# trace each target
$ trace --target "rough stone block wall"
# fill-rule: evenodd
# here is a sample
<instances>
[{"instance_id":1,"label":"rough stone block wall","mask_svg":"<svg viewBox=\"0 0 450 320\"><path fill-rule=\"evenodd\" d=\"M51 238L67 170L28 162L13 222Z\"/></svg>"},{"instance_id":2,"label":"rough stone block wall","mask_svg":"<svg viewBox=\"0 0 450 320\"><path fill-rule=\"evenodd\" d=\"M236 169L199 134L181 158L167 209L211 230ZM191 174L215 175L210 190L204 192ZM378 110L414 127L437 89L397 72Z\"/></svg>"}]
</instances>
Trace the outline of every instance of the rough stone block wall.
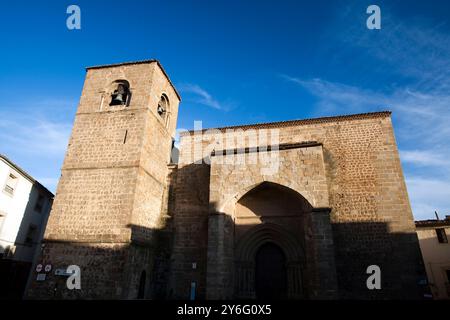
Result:
<instances>
[{"instance_id":1,"label":"rough stone block wall","mask_svg":"<svg viewBox=\"0 0 450 320\"><path fill-rule=\"evenodd\" d=\"M49 221L45 233L45 239L64 241L124 242L130 239L130 230L127 226L130 220L130 214L133 207L133 194L137 178L137 168L112 168L80 170L63 170ZM108 190L100 191L107 186Z\"/></svg>"},{"instance_id":2,"label":"rough stone block wall","mask_svg":"<svg viewBox=\"0 0 450 320\"><path fill-rule=\"evenodd\" d=\"M81 266L82 282L88 289L78 293L63 293L62 296L84 298L136 298L141 272L147 270L147 296L151 296L149 281L152 277L158 235L164 227L161 216L163 196L167 188L166 178L169 172L167 166L170 159L172 139L175 131L179 97L159 63L155 61L149 61L88 68L88 69L60 179L53 208L49 220L44 238L49 244L39 262L46 258L53 263L55 268L67 267L68 263ZM126 105L110 106L112 88L117 80L128 81L131 94ZM52 298L51 291L45 291L52 281L34 282L28 296L32 298ZM157 111L158 102L164 93L170 102L165 116L161 117Z\"/></svg>"},{"instance_id":3,"label":"rough stone block wall","mask_svg":"<svg viewBox=\"0 0 450 320\"><path fill-rule=\"evenodd\" d=\"M334 252L335 248L328 210L316 210L311 213L308 218L312 221L306 224L311 226L311 230L309 230L309 237L314 241L311 241L313 245L309 252L307 252L307 260L312 260L315 268L308 270L311 277L311 279L303 279L307 282L309 282L309 297L312 299L319 299L323 300L330 299L334 299L338 298L337 285L336 270Z\"/></svg>"},{"instance_id":4,"label":"rough stone block wall","mask_svg":"<svg viewBox=\"0 0 450 320\"><path fill-rule=\"evenodd\" d=\"M152 295L152 289L151 285L154 279L154 273L155 261L157 261L157 250L156 246L146 246L134 242L126 248L126 263L123 268L114 271L117 272L122 272L124 279L124 283L121 287L123 292L120 299L140 299L144 298L149 299ZM143 272L145 272L145 277L144 296L139 298L139 288ZM156 244L155 240L152 244Z\"/></svg>"},{"instance_id":5,"label":"rough stone block wall","mask_svg":"<svg viewBox=\"0 0 450 320\"><path fill-rule=\"evenodd\" d=\"M27 293L27 298L52 299L119 299L124 297L124 287L123 289L124 276L123 269L125 268L127 255L127 244L101 243L64 243L46 242L40 261L45 264L51 264L53 268L47 275L46 280L41 282L33 281ZM81 270L81 290L68 290L66 286L67 277L63 276L58 276L54 274L55 269L64 268L70 265L78 265ZM36 274L33 269L32 279L36 279Z\"/></svg>"},{"instance_id":6,"label":"rough stone block wall","mask_svg":"<svg viewBox=\"0 0 450 320\"><path fill-rule=\"evenodd\" d=\"M275 175L262 174L261 165L250 165L238 168L218 164L214 158L212 164L194 164L193 160L211 157L194 149L188 134L181 139L180 163L175 176L167 166L176 125L179 97L159 63L151 61L92 68L88 70L53 207L45 234L46 244L39 262L51 261L55 269L77 263L82 269L82 292L53 290L56 283L63 286L63 280L53 275L43 282L32 281L28 297L117 298L136 298L140 275L145 270L152 285L147 282L147 292L152 291L155 283L163 284L170 271L169 287L158 286L158 296L188 299L191 282L197 282L197 298L205 298L208 294L207 271L208 259L215 257L207 252L222 247L229 253L233 246L233 238L227 235L233 223L233 207L238 198L260 182L271 181L288 187L302 194L313 207L330 207L339 298L396 298L419 297L416 283L422 274L418 242L389 113L379 113L243 126L240 130L278 129L279 144L296 144L314 141L319 143L313 147L279 151L280 167ZM130 83L131 97L127 106L109 106L111 84L117 80L126 80ZM382 271L382 291L369 291L365 286L367 265L378 264ZM219 257L223 263L220 267L224 274L219 284L226 287L233 283L232 276L225 275L233 259L232 253ZM169 106L164 117L158 114L157 105L163 93L169 98ZM224 213L219 220L210 219L208 227L209 214ZM201 142L203 149L212 142L208 138ZM330 233L328 229L319 227L318 232ZM220 142L209 150L220 150Z\"/></svg>"},{"instance_id":7,"label":"rough stone block wall","mask_svg":"<svg viewBox=\"0 0 450 320\"><path fill-rule=\"evenodd\" d=\"M141 152L140 147L142 143L142 137L144 133L144 127L146 114L144 110L136 111L126 109L116 112L99 112L91 114L78 114L76 117L64 163L63 169L102 168L106 167L137 166L139 162Z\"/></svg>"},{"instance_id":8,"label":"rough stone block wall","mask_svg":"<svg viewBox=\"0 0 450 320\"><path fill-rule=\"evenodd\" d=\"M334 239L339 298L387 299L392 298L420 298L420 291L417 286L417 281L423 273L420 263L420 253L412 215L390 117L390 112L379 113L295 121L239 127L244 131L258 129L279 129L279 144L315 141L323 145L323 159L327 190L322 192L327 195L326 201L331 209L331 221ZM211 168L211 195L217 195L217 199L210 199L211 202L226 202L226 200L215 201L235 192L245 191L247 185L246 180L233 178L233 172L215 172ZM382 291L369 291L366 286L367 275L366 268L373 264L380 265L382 272ZM192 194L178 194L177 207L181 208L183 216L196 217L201 210L206 215L204 204L191 207L188 203ZM189 159L201 159L204 155L195 152L192 138L187 133L181 140L180 161L189 162ZM205 181L186 178L178 181L178 188L184 190L204 190ZM203 235L199 237L197 230L176 235L179 243L194 246L191 239L205 239L207 230L201 228ZM287 186L302 185L303 175L299 174L289 176L294 182ZM193 173L199 165L184 163ZM282 171L274 179L282 179L287 175ZM204 147L213 141L211 137L202 142ZM246 179L256 174L249 170ZM313 170L309 163L304 172ZM189 281L185 277L184 284ZM406 291L399 288L409 288ZM205 219L203 215L198 219Z\"/></svg>"},{"instance_id":9,"label":"rough stone block wall","mask_svg":"<svg viewBox=\"0 0 450 320\"><path fill-rule=\"evenodd\" d=\"M152 241L156 232L160 231L163 227L161 219L162 219L161 215L163 196L166 187L164 183L157 180L146 172L144 169L140 168L137 178L137 182L132 196L134 200L133 205L133 212L128 222L128 226L132 231L131 240L140 242L147 241Z\"/></svg>"},{"instance_id":10,"label":"rough stone block wall","mask_svg":"<svg viewBox=\"0 0 450 320\"><path fill-rule=\"evenodd\" d=\"M197 297L201 299L206 297L206 272L209 196L209 190L210 170L208 165L202 164L196 165L180 163L177 172L176 182L174 193L176 196L174 207L174 242L171 260L171 274L170 289L172 293L170 297L177 299L189 299L191 281L197 282ZM192 263L196 263L196 267L194 270Z\"/></svg>"},{"instance_id":11,"label":"rough stone block wall","mask_svg":"<svg viewBox=\"0 0 450 320\"><path fill-rule=\"evenodd\" d=\"M262 182L267 181L273 182L290 188L298 192L309 201L312 206L317 207L328 207L328 191L323 158L322 146L317 145L315 146L272 152L272 156L277 158L273 165L264 164L262 160L258 158L258 163L241 165L228 164L228 160L235 164L236 155L232 156L215 156L211 158L210 199L218 212L227 210L227 206L231 204L229 199L234 199L243 195Z\"/></svg>"},{"instance_id":12,"label":"rough stone block wall","mask_svg":"<svg viewBox=\"0 0 450 320\"><path fill-rule=\"evenodd\" d=\"M287 187L301 195L306 199L312 207L328 207L328 192L323 161L322 145L307 145L293 149L273 151L272 156L260 157L256 163L236 165L238 155L224 156L212 156L211 161L210 200L210 212L209 227L215 230L209 230L208 241L208 274L207 285L209 298L230 298L233 294L233 269L235 239L236 233L242 226L243 221L236 218L236 202L249 191L263 182L269 182ZM295 224L285 225L289 221L285 218L269 219L282 226L288 232ZM230 225L231 230L227 232L221 231L220 227ZM296 236L300 235L302 228L293 231ZM271 159L272 164L268 165L263 159ZM224 215L224 217L218 217L214 214ZM272 201L282 201L280 198Z\"/></svg>"}]
</instances>

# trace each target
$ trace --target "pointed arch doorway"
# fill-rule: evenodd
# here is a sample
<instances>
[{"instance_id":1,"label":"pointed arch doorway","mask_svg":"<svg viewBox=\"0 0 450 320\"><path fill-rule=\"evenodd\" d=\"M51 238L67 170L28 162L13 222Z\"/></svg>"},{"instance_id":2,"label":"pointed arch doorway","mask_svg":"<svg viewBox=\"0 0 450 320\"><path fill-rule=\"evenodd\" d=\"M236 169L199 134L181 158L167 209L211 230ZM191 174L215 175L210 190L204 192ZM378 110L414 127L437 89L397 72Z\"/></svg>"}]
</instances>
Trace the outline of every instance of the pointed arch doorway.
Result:
<instances>
[{"instance_id":1,"label":"pointed arch doorway","mask_svg":"<svg viewBox=\"0 0 450 320\"><path fill-rule=\"evenodd\" d=\"M266 243L274 243L284 252L287 283L287 299L328 299L337 297L337 283L335 266L333 237L330 219L331 208L314 207L298 192L288 187L272 182L266 181L248 190L242 195L233 197L233 206L224 207L223 212L212 212L208 218L208 255L207 298L212 299L257 299L256 286L256 279L265 281L263 276L256 278L256 257L259 249ZM257 261L267 261L271 254L262 249ZM270 295L282 291L273 287L273 291L268 290ZM272 253L281 261L280 254ZM268 273L263 266L262 273ZM278 275L284 275L282 270Z\"/></svg>"},{"instance_id":2,"label":"pointed arch doorway","mask_svg":"<svg viewBox=\"0 0 450 320\"><path fill-rule=\"evenodd\" d=\"M303 276L305 275L305 241L304 232L307 221L307 213L313 209L305 198L290 188L270 182L264 182L243 195L236 203L234 215L235 216L234 233L235 246L234 255L235 271L234 275L235 283L235 297L241 299L298 299L305 296Z\"/></svg>"}]
</instances>

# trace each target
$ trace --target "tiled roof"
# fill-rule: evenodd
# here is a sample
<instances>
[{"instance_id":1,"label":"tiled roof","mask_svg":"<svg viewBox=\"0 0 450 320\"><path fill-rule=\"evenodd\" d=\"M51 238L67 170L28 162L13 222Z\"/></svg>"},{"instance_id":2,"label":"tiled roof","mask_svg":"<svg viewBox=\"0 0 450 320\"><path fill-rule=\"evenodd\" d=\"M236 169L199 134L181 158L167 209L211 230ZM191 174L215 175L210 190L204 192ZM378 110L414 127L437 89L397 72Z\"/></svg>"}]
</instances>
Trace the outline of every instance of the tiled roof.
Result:
<instances>
[{"instance_id":1,"label":"tiled roof","mask_svg":"<svg viewBox=\"0 0 450 320\"><path fill-rule=\"evenodd\" d=\"M128 65L137 64L144 64L157 63L158 65L161 69L171 85L180 101L181 101L181 97L177 90L171 81L168 75L162 66L160 62L156 59L148 59L146 60L141 60L126 62L124 62L112 64L101 65L86 67L86 70L113 67Z\"/></svg>"},{"instance_id":2,"label":"tiled roof","mask_svg":"<svg viewBox=\"0 0 450 320\"><path fill-rule=\"evenodd\" d=\"M381 111L379 112L375 112L355 114L323 117L304 119L273 122L260 123L243 125L230 126L215 128L203 129L202 132L212 129L223 131L230 129L250 129L269 128L273 128L286 127L298 125L304 125L320 123L325 123L341 121L354 120L364 119L369 118L378 118L389 117L392 112L390 111ZM182 135L192 134L194 130L189 131L180 133Z\"/></svg>"},{"instance_id":3,"label":"tiled roof","mask_svg":"<svg viewBox=\"0 0 450 320\"><path fill-rule=\"evenodd\" d=\"M416 228L437 227L442 227L449 226L450 228L450 216L446 216L446 219L440 220L433 219L431 220L425 220L415 221Z\"/></svg>"}]
</instances>

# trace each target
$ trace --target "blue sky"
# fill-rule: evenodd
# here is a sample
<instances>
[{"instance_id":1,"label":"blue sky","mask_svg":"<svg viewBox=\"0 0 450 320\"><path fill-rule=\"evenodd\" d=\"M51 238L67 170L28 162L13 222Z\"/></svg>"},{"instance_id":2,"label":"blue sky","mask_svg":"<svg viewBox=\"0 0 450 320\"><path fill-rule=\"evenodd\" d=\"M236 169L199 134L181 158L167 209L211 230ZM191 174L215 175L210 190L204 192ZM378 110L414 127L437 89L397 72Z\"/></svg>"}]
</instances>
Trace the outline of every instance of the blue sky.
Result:
<instances>
[{"instance_id":1,"label":"blue sky","mask_svg":"<svg viewBox=\"0 0 450 320\"><path fill-rule=\"evenodd\" d=\"M395 131L415 219L433 218L435 209L443 215L450 214L450 3L444 0L423 1L349 1L249 1L134 1L123 1L14 1L2 6L0 24L1 45L0 56L0 153L5 154L54 192L57 183L85 74L84 66L152 58L160 60L183 97L178 122L179 127L191 129L195 120L202 120L204 128L218 126L383 110L392 110ZM366 8L373 3L381 6L382 30L367 30L366 25ZM66 25L66 7L76 3L81 9L81 30L67 30Z\"/></svg>"}]
</instances>

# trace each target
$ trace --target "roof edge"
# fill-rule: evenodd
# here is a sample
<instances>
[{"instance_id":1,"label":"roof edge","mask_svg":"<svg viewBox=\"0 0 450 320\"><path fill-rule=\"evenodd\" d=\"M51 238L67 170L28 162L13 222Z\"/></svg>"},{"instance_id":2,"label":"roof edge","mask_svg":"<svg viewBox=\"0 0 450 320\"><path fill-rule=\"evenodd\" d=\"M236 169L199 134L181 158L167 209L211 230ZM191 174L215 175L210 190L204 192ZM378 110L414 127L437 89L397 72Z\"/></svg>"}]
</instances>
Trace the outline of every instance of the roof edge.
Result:
<instances>
[{"instance_id":1,"label":"roof edge","mask_svg":"<svg viewBox=\"0 0 450 320\"><path fill-rule=\"evenodd\" d=\"M428 220L421 220L415 221L415 224L416 228L425 228L444 227L450 227L450 218L447 218L443 220L430 219Z\"/></svg>"},{"instance_id":2,"label":"roof edge","mask_svg":"<svg viewBox=\"0 0 450 320\"><path fill-rule=\"evenodd\" d=\"M156 59L148 59L144 60L141 60L125 62L109 64L100 65L85 67L86 71L93 69L98 69L105 68L122 66L126 65L141 64L146 64L157 63L161 70L168 80L173 89L174 89L175 93L180 101L181 103L181 97L179 93L173 84L167 73L160 62Z\"/></svg>"},{"instance_id":3,"label":"roof edge","mask_svg":"<svg viewBox=\"0 0 450 320\"><path fill-rule=\"evenodd\" d=\"M324 123L337 121L354 120L373 118L390 117L392 113L391 111L379 111L377 112L372 112L364 113L322 117L292 120L273 122L259 123L242 125L228 126L223 127L211 128L202 129L201 132L204 132L208 130L217 130L224 131L228 129L249 129L281 127L286 127L296 125L303 125L319 123ZM190 130L186 131L180 132L180 136L190 135L197 131L194 130Z\"/></svg>"},{"instance_id":4,"label":"roof edge","mask_svg":"<svg viewBox=\"0 0 450 320\"><path fill-rule=\"evenodd\" d=\"M0 154L0 158L8 164L27 178L31 183L36 184L41 187L44 191L48 193L53 197L54 197L54 194L50 191L38 181L35 179L24 170L16 164L9 159L9 158L2 154Z\"/></svg>"}]
</instances>

